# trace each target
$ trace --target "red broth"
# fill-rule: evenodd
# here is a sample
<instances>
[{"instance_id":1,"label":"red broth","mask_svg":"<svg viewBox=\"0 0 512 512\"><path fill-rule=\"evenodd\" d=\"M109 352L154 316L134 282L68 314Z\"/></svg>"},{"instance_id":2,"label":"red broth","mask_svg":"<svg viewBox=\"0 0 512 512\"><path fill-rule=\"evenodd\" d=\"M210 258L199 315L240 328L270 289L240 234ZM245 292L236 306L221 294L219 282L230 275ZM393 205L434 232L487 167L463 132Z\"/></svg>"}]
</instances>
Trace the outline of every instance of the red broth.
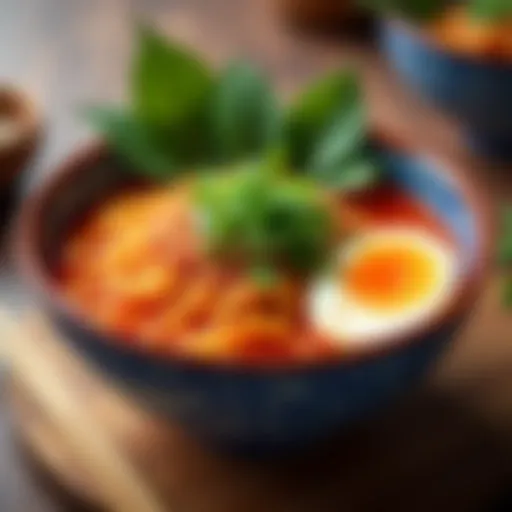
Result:
<instances>
[{"instance_id":1,"label":"red broth","mask_svg":"<svg viewBox=\"0 0 512 512\"><path fill-rule=\"evenodd\" d=\"M242 268L233 269L214 261L202 251L191 220L189 197L185 190L176 187L172 189L122 191L91 212L70 234L64 245L58 275L66 295L83 315L98 328L119 338L120 342L141 346L146 350L165 355L180 353L189 356L209 360L224 360L272 364L298 360L315 360L327 358L344 350L342 345L333 343L316 329L309 319L305 298L308 283L294 276L283 276L276 286L269 289L258 287ZM447 232L430 211L397 189L387 186L362 195L340 199L337 213L355 232L378 225L406 225L420 228L445 239Z\"/></svg>"},{"instance_id":2,"label":"red broth","mask_svg":"<svg viewBox=\"0 0 512 512\"><path fill-rule=\"evenodd\" d=\"M386 185L367 192L349 197L346 201L354 212L359 212L365 224L369 226L396 225L406 225L424 228L431 233L451 243L453 242L447 229L431 211L421 203L415 200L396 187Z\"/></svg>"}]
</instances>

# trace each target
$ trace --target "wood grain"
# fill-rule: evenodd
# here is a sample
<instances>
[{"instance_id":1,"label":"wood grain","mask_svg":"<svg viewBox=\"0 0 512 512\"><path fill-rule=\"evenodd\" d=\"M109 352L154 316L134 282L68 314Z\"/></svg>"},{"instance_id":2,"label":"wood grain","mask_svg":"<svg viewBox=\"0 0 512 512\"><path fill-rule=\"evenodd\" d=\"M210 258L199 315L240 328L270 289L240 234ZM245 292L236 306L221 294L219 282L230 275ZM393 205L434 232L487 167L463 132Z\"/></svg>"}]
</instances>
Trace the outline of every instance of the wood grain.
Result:
<instances>
[{"instance_id":1,"label":"wood grain","mask_svg":"<svg viewBox=\"0 0 512 512\"><path fill-rule=\"evenodd\" d=\"M396 511L484 510L489 497L507 483L510 474L512 446L512 377L509 371L496 372L498 360L503 371L512 365L512 350L498 338L487 339L488 359L483 359L471 350L471 336L460 341L423 388L414 390L391 410L356 428L343 432L329 443L289 458L254 461L235 459L213 451L174 426L154 418L117 393L99 376L68 352L40 316L28 318L24 323L32 341L22 342L38 353L39 364L53 369L54 377L79 404L89 423L111 438L137 470L165 500L168 510L226 512L261 510L310 512L321 510L371 511L392 509ZM52 412L40 406L33 388L28 389L17 382L14 400L18 430L57 478L85 500L101 503L102 495L88 458L79 457L52 420ZM497 311L492 289L483 303L482 315ZM44 344L44 354L35 348ZM15 343L21 341L16 337L8 341Z\"/></svg>"},{"instance_id":2,"label":"wood grain","mask_svg":"<svg viewBox=\"0 0 512 512\"><path fill-rule=\"evenodd\" d=\"M59 375L58 368L71 366L72 362L62 353L57 366L51 362L57 362L50 357L51 344L41 345L32 332L23 329L3 313L0 317L0 331L5 340L4 351L13 376L19 388L37 404L44 413L58 440L77 461L83 461L98 495L98 500L113 512L163 512L163 508L151 488L147 486L144 475L138 473L124 456L123 451L118 449L114 440L105 434L100 424L93 419L77 398L63 382L63 378ZM40 446L46 449L46 456L54 457L51 447L41 442Z\"/></svg>"}]
</instances>

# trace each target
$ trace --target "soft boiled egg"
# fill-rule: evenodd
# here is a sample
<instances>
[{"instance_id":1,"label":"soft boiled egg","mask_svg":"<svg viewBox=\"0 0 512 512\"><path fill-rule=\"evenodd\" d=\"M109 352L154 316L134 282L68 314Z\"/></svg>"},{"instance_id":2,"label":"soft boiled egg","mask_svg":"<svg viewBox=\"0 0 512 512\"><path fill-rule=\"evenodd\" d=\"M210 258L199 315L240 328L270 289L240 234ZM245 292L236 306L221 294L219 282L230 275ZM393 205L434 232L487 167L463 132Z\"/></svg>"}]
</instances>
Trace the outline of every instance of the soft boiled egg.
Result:
<instances>
[{"instance_id":1,"label":"soft boiled egg","mask_svg":"<svg viewBox=\"0 0 512 512\"><path fill-rule=\"evenodd\" d=\"M439 238L417 229L392 227L379 229L355 237L339 249L337 260L330 270L310 287L309 302L311 319L317 329L335 342L347 346L379 341L414 327L441 309L452 296L458 273L456 251L450 245Z\"/></svg>"}]
</instances>

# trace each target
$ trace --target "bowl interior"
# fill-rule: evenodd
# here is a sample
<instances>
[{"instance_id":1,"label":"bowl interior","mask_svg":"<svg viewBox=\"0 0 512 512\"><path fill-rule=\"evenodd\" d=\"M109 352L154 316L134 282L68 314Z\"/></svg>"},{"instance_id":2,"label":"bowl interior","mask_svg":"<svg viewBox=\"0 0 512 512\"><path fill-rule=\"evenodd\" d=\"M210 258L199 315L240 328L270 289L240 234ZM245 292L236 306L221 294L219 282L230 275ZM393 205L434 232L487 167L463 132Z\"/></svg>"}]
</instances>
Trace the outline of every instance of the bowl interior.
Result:
<instances>
[{"instance_id":1,"label":"bowl interior","mask_svg":"<svg viewBox=\"0 0 512 512\"><path fill-rule=\"evenodd\" d=\"M65 233L78 218L127 179L120 165L101 148L87 149L66 163L55 178L27 206L20 227L21 250L27 253L22 269L29 272L45 295L46 307L52 320L72 347L80 351L112 380L141 401L144 406L182 422L193 430L227 445L266 447L301 442L318 437L379 407L395 394L416 382L452 337L467 312L466 304L452 316L446 314L435 324L430 323L412 336L396 340L382 351L373 351L349 360L346 355L327 364L269 367L226 366L193 360L156 357L149 351L120 343L110 336L95 330L85 321L69 314L50 276L50 270L55 262ZM484 254L485 231L481 230L481 213L465 190L465 179L452 176L444 164L386 146L380 148L385 173L389 178L430 208L453 234L466 258L468 274L481 275L476 269L477 259ZM471 305L476 293L465 293Z\"/></svg>"},{"instance_id":2,"label":"bowl interior","mask_svg":"<svg viewBox=\"0 0 512 512\"><path fill-rule=\"evenodd\" d=\"M463 194L460 184L453 176L444 172L440 164L424 156L406 154L394 150L382 149L381 154L387 176L403 190L429 209L449 231L456 243L460 258L461 268L467 272L477 263L479 240L478 220L467 199Z\"/></svg>"},{"instance_id":3,"label":"bowl interior","mask_svg":"<svg viewBox=\"0 0 512 512\"><path fill-rule=\"evenodd\" d=\"M127 177L122 165L113 157L102 151L95 151L90 154L86 154L70 167L71 172L64 172L54 184L46 203L41 205L44 221L40 218L40 224L36 230L37 244L47 270L51 270L59 255L64 237L71 227L79 220L81 216L119 187L126 183Z\"/></svg>"},{"instance_id":4,"label":"bowl interior","mask_svg":"<svg viewBox=\"0 0 512 512\"><path fill-rule=\"evenodd\" d=\"M40 205L41 213L36 220L39 224L35 231L37 238L37 250L42 258L47 271L51 270L58 257L63 238L73 224L95 204L101 201L130 178L116 159L100 149L96 151L84 153L84 158L74 160L68 171L63 172L53 184L53 191L46 195L46 203ZM478 253L479 240L478 219L462 191L460 184L451 174L444 173L442 166L426 158L386 147L379 146L378 150L382 158L385 176L394 183L432 211L449 231L455 240L461 256L461 266L468 272L475 263Z\"/></svg>"}]
</instances>

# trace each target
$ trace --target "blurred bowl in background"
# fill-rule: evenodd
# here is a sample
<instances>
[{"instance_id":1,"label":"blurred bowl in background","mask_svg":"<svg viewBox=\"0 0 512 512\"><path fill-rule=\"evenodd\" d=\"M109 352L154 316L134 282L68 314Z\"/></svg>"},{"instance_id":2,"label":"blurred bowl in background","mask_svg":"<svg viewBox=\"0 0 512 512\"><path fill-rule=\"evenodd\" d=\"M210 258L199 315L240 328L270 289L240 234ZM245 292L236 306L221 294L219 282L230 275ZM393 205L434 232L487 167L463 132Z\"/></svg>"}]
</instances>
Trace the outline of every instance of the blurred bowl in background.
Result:
<instances>
[{"instance_id":1,"label":"blurred bowl in background","mask_svg":"<svg viewBox=\"0 0 512 512\"><path fill-rule=\"evenodd\" d=\"M14 86L0 84L0 221L3 221L11 209L23 170L36 150L41 128L39 112L30 98Z\"/></svg>"},{"instance_id":2,"label":"blurred bowl in background","mask_svg":"<svg viewBox=\"0 0 512 512\"><path fill-rule=\"evenodd\" d=\"M451 51L440 44L416 27L403 21L388 19L381 23L381 45L388 60L406 83L434 105L458 119L462 124L466 140L471 149L477 154L494 161L505 162L512 162L512 62L497 61L481 56L472 56Z\"/></svg>"}]
</instances>

